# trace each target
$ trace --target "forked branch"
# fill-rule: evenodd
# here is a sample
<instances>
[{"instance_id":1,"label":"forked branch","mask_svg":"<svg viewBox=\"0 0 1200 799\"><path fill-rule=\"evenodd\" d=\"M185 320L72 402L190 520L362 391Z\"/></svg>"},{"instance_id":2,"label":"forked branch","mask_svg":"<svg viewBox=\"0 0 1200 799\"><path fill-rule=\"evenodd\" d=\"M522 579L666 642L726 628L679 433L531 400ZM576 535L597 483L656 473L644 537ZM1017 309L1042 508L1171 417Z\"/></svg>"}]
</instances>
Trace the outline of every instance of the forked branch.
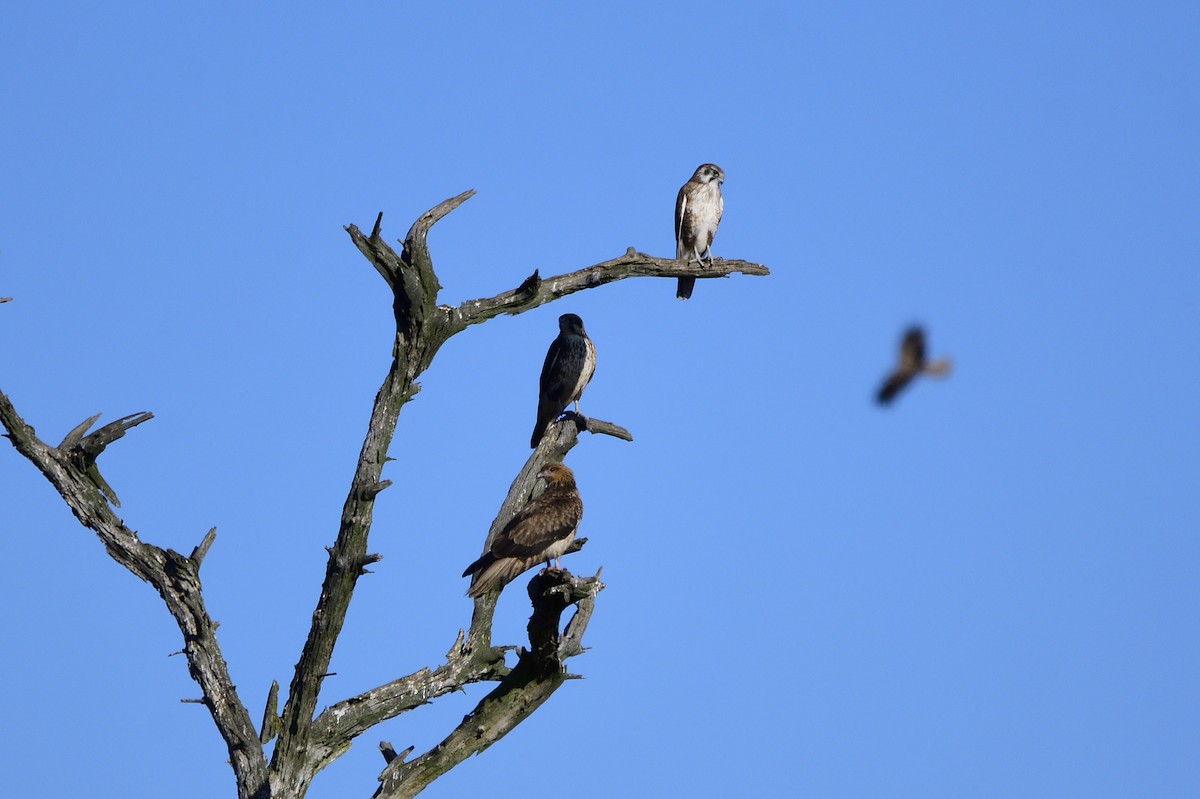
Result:
<instances>
[{"instance_id":1,"label":"forked branch","mask_svg":"<svg viewBox=\"0 0 1200 799\"><path fill-rule=\"evenodd\" d=\"M396 326L392 361L374 403L311 624L281 710L277 683L269 691L261 731L256 731L231 679L202 599L199 569L216 536L214 527L187 557L143 542L113 514L118 497L101 475L96 461L106 448L153 415L145 412L129 415L88 434L99 415L89 418L68 433L57 448L43 443L0 392L0 420L15 448L43 472L82 523L95 531L112 557L155 587L180 627L190 671L227 746L241 799L300 799L316 773L346 751L354 738L374 725L473 682L496 680L499 684L441 744L409 762L391 747L378 795L389 797L411 796L468 755L487 748L533 712L567 677L561 662L583 651L581 640L602 586L598 576L578 579L565 572L549 572L531 580L530 646L510 670L504 662L509 646L495 646L490 639L497 594L476 599L469 628L461 633L440 667L420 671L332 705L317 714L319 694L358 579L381 556L366 552L375 499L391 483L381 475L402 406L419 391L418 380L442 345L455 333L503 313L521 313L572 293L629 277L721 277L735 273L767 275L763 265L729 259L701 265L657 258L630 250L620 257L573 272L544 279L536 271L513 290L453 307L437 304L440 288L425 239L434 224L475 194L468 190L435 206L415 221L397 252L381 238L382 214L368 236L350 224L348 235L391 288ZM568 414L551 426L513 483L490 531L493 536L532 496L540 469L549 461L561 461L584 431L632 440L628 431L610 422ZM561 633L561 614L573 604L577 611ZM277 738L269 766L262 746Z\"/></svg>"},{"instance_id":2,"label":"forked branch","mask_svg":"<svg viewBox=\"0 0 1200 799\"><path fill-rule=\"evenodd\" d=\"M235 689L215 636L216 626L208 616L202 597L198 570L200 558L194 560L143 542L113 512L108 501L116 497L100 474L95 458L129 429L153 417L145 412L124 417L85 437L84 433L99 416L93 416L67 434L61 446L52 448L37 437L33 428L22 420L6 395L0 392L0 420L15 448L38 468L54 486L80 522L95 531L111 556L140 578L150 583L163 599L181 631L190 674L203 690L203 701L225 741L241 799L264 799L269 795L266 764L254 727Z\"/></svg>"},{"instance_id":3,"label":"forked branch","mask_svg":"<svg viewBox=\"0 0 1200 799\"><path fill-rule=\"evenodd\" d=\"M459 637L446 655L446 662L435 669L425 669L329 706L314 721L309 747L311 755L328 757L347 748L352 739L377 724L472 683L505 679L510 671L504 664L504 652L513 647L495 647L491 641L491 625L497 597L490 595L476 600L470 628ZM504 526L529 500L538 483L537 474L549 460L561 460L578 442L578 434L584 428L570 415L549 428L541 446L534 451L513 482L492 526L493 533ZM575 642L582 636L590 610L585 614L576 614ZM563 657L578 654L582 649L576 646L564 652ZM578 539L570 552L577 551L587 541ZM604 424L618 430L624 429L608 423Z\"/></svg>"},{"instance_id":4,"label":"forked branch","mask_svg":"<svg viewBox=\"0 0 1200 799\"><path fill-rule=\"evenodd\" d=\"M435 779L467 758L488 748L536 711L567 679L560 647L560 621L562 613L573 604L581 605L567 629L587 611L581 626L585 627L596 594L605 587L597 577L577 578L565 571L550 571L535 576L527 587L534 609L529 624L530 648L521 652L517 664L454 730L434 748L411 761L391 760L379 779L381 784L375 795L378 799L407 799L417 794Z\"/></svg>"}]
</instances>

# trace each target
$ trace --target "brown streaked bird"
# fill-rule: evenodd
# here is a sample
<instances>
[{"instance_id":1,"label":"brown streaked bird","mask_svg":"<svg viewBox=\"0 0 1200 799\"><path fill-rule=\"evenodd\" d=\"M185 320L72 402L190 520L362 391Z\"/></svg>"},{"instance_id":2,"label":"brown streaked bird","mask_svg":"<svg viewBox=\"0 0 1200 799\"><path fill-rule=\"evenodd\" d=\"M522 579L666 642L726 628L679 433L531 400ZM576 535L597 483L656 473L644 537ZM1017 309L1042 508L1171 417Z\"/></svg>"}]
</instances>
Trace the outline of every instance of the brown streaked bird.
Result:
<instances>
[{"instance_id":1,"label":"brown streaked bird","mask_svg":"<svg viewBox=\"0 0 1200 799\"><path fill-rule=\"evenodd\" d=\"M559 319L559 335L550 345L541 372L539 384L539 400L537 418L531 439L531 448L537 447L550 423L560 415L570 403L575 402L575 412L579 413L579 400L595 369L596 355L594 345L585 332L581 318L574 314L563 314Z\"/></svg>"},{"instance_id":2,"label":"brown streaked bird","mask_svg":"<svg viewBox=\"0 0 1200 799\"><path fill-rule=\"evenodd\" d=\"M712 263L711 245L723 212L723 200L720 188L725 178L725 172L718 166L706 163L698 167L691 178L681 187L677 196L675 215L676 259L702 263L705 257ZM678 279L677 298L690 299L695 282L695 277L682 277Z\"/></svg>"},{"instance_id":3,"label":"brown streaked bird","mask_svg":"<svg viewBox=\"0 0 1200 799\"><path fill-rule=\"evenodd\" d=\"M951 363L946 357L929 363L926 358L925 332L918 326L912 326L905 332L901 344L898 364L894 371L887 377L877 393L876 402L884 405L889 404L917 375L924 374L936 377L943 377L950 371Z\"/></svg>"},{"instance_id":4,"label":"brown streaked bird","mask_svg":"<svg viewBox=\"0 0 1200 799\"><path fill-rule=\"evenodd\" d=\"M465 570L462 576L473 575L467 595L475 598L501 587L540 562L557 562L572 543L583 512L583 506L572 471L562 463L555 462L545 466L537 475L547 483L544 492L532 500L506 524L496 536L488 550Z\"/></svg>"}]
</instances>

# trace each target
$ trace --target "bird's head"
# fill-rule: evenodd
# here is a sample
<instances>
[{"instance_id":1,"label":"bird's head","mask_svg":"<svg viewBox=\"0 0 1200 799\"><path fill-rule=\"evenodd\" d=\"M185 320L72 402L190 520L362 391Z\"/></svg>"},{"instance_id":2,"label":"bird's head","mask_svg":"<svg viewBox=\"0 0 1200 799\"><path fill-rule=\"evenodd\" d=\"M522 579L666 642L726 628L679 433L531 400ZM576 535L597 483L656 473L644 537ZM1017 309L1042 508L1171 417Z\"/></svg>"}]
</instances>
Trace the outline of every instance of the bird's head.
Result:
<instances>
[{"instance_id":1,"label":"bird's head","mask_svg":"<svg viewBox=\"0 0 1200 799\"><path fill-rule=\"evenodd\" d=\"M715 182L719 185L723 184L725 177L725 173L718 165L707 163L698 167L692 178L702 183L708 183Z\"/></svg>"},{"instance_id":2,"label":"bird's head","mask_svg":"<svg viewBox=\"0 0 1200 799\"><path fill-rule=\"evenodd\" d=\"M572 334L581 336L585 335L582 318L575 314L562 314L559 319L559 323L560 331L565 334Z\"/></svg>"},{"instance_id":3,"label":"bird's head","mask_svg":"<svg viewBox=\"0 0 1200 799\"><path fill-rule=\"evenodd\" d=\"M546 481L547 486L570 486L574 485L574 476L572 470L559 461L545 465L539 472L537 476Z\"/></svg>"}]
</instances>

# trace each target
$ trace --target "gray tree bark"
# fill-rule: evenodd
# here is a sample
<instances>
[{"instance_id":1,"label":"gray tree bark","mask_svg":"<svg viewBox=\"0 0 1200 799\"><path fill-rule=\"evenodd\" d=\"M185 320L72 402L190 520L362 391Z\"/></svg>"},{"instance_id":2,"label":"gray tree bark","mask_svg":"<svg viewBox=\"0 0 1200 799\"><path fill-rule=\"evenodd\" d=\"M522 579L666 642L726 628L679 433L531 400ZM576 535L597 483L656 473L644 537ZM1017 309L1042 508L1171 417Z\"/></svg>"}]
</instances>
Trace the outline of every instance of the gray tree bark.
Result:
<instances>
[{"instance_id":1,"label":"gray tree bark","mask_svg":"<svg viewBox=\"0 0 1200 799\"><path fill-rule=\"evenodd\" d=\"M99 415L84 420L55 447L44 443L0 391L0 420L12 445L47 477L82 524L97 533L110 556L156 589L181 630L188 668L227 747L240 799L302 799L316 773L348 750L353 739L378 724L473 682L498 683L441 743L411 760L384 741L380 746L386 762L375 797L412 797L462 760L489 747L535 711L569 677L562 663L583 651L581 642L603 584L599 576L577 578L567 572L538 574L530 582L529 648L520 650L516 666L507 668L504 653L517 647L493 645L491 631L498 592L476 599L469 628L461 631L439 667L424 669L317 710L321 689L359 577L381 556L367 552L375 498L391 484L380 477L401 409L419 390L418 379L450 336L503 313L517 314L582 290L629 277L722 277L735 273L767 275L762 265L718 258L713 264L690 264L629 251L619 257L571 273L541 279L536 271L513 290L453 307L437 304L439 285L425 240L432 225L474 195L471 190L436 205L414 222L397 254L380 236L382 213L368 236L351 224L345 230L392 290L396 330L391 363L375 401L318 600L282 709L278 683L271 685L261 725L257 730L230 676L203 600L200 567L216 536L210 529L188 557L144 542L113 513L120 500L99 472L97 458L129 430L153 418L149 412L134 413L88 433ZM493 523L488 540L529 500L542 465L565 458L583 431L633 440L628 431L609 422L568 414L554 423L515 479ZM560 625L563 612L576 607L564 630ZM276 737L269 763L263 748Z\"/></svg>"}]
</instances>

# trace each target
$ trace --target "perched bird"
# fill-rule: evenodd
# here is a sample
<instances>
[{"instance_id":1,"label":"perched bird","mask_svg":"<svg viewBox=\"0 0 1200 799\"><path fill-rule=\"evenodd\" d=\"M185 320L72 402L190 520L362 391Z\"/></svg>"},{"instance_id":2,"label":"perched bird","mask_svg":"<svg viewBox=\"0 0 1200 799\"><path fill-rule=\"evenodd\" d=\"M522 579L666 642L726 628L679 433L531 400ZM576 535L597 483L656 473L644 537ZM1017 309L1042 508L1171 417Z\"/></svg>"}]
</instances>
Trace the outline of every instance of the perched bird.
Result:
<instances>
[{"instance_id":1,"label":"perched bird","mask_svg":"<svg viewBox=\"0 0 1200 799\"><path fill-rule=\"evenodd\" d=\"M885 380L878 392L876 400L880 404L888 404L918 375L923 373L931 376L942 377L950 371L951 362L945 358L927 363L924 331L919 326L913 326L906 331L901 342L898 366Z\"/></svg>"},{"instance_id":2,"label":"perched bird","mask_svg":"<svg viewBox=\"0 0 1200 799\"><path fill-rule=\"evenodd\" d=\"M706 163L698 167L691 178L681 187L677 196L675 211L676 259L702 263L705 257L712 263L711 245L723 212L723 201L720 188L725 178L723 170L715 165ZM694 277L680 277L678 281L677 298L688 299L691 295L695 282Z\"/></svg>"},{"instance_id":3,"label":"perched bird","mask_svg":"<svg viewBox=\"0 0 1200 799\"><path fill-rule=\"evenodd\" d=\"M576 414L579 410L578 402L595 369L595 347L585 332L581 318L574 314L565 314L559 317L559 334L549 347L540 375L537 419L531 439L531 448L537 447L550 423L555 419L574 401Z\"/></svg>"},{"instance_id":4,"label":"perched bird","mask_svg":"<svg viewBox=\"0 0 1200 799\"><path fill-rule=\"evenodd\" d=\"M555 462L545 466L537 475L547 483L544 492L530 502L505 525L484 554L464 571L462 576L473 575L467 596L478 597L509 582L523 572L541 562L557 561L575 539L575 533L582 516L583 508L572 471L562 463Z\"/></svg>"}]
</instances>

